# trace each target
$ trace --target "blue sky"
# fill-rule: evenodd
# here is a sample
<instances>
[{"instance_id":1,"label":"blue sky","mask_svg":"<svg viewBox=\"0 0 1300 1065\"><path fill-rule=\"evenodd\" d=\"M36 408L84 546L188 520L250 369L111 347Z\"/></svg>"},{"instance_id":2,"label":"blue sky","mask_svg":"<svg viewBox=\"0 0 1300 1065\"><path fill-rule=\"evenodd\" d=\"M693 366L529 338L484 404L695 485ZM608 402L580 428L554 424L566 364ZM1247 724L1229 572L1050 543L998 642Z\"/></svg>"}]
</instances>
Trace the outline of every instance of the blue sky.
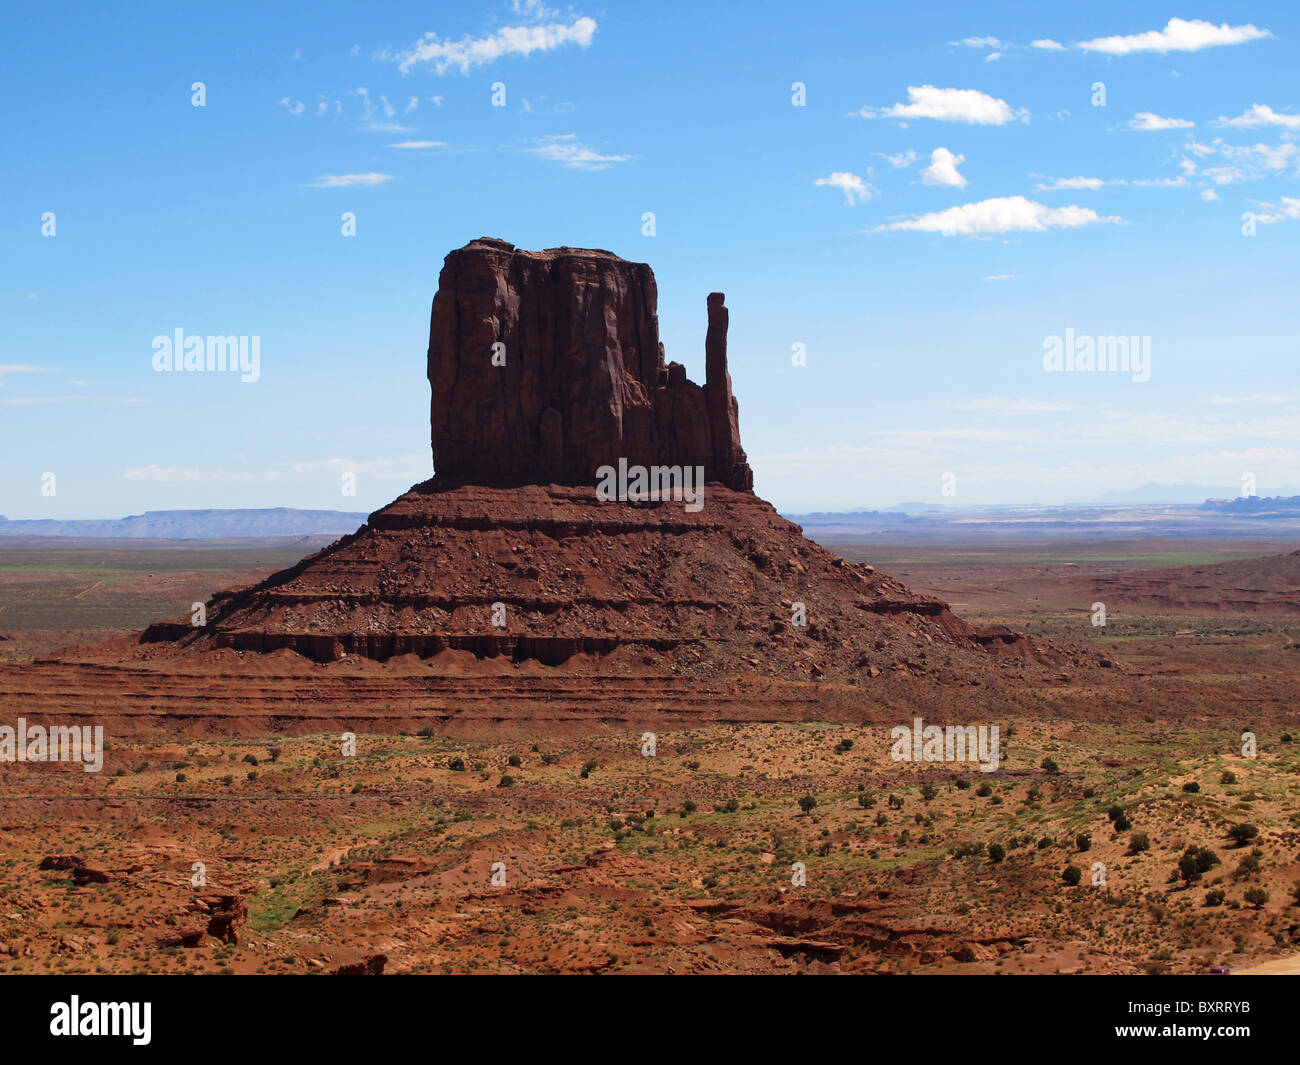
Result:
<instances>
[{"instance_id":1,"label":"blue sky","mask_svg":"<svg viewBox=\"0 0 1300 1065\"><path fill-rule=\"evenodd\" d=\"M280 506L371 511L430 474L426 350L429 308L444 254L478 236L499 236L523 247L598 246L655 268L666 352L702 380L706 292L727 292L732 372L757 491L786 511L884 506L906 500L968 504L1082 501L1152 483L1238 486L1249 472L1264 496L1300 482L1300 397L1296 319L1300 205L1300 10L1288 3L1042 5L615 3L561 8L506 0L493 4L236 4L8 5L0 17L5 40L0 286L0 512L11 518L118 516L154 508ZM260 379L153 371L153 338L184 333L260 336ZM1070 335L1150 337L1150 374L1045 370L1045 342ZM342 473L356 473L356 497L342 495ZM341 235L343 212L355 213L356 237ZM205 84L205 107L192 106L193 83ZM42 495L42 474L55 473L56 494Z\"/></svg>"}]
</instances>

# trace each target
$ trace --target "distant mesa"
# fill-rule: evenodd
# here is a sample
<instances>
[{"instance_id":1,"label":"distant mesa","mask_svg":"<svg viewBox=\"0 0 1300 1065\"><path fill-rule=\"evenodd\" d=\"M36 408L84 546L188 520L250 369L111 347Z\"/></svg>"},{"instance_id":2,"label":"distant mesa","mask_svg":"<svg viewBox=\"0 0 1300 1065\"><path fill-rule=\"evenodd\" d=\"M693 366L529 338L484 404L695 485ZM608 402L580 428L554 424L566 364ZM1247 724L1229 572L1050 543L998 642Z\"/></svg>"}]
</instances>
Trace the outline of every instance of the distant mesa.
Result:
<instances>
[{"instance_id":1,"label":"distant mesa","mask_svg":"<svg viewBox=\"0 0 1300 1065\"><path fill-rule=\"evenodd\" d=\"M232 508L165 511L151 511L118 519L29 519L9 521L0 516L0 537L50 537L157 540L336 536L354 529L366 518L365 514L333 511L297 510L290 508L248 509Z\"/></svg>"}]
</instances>

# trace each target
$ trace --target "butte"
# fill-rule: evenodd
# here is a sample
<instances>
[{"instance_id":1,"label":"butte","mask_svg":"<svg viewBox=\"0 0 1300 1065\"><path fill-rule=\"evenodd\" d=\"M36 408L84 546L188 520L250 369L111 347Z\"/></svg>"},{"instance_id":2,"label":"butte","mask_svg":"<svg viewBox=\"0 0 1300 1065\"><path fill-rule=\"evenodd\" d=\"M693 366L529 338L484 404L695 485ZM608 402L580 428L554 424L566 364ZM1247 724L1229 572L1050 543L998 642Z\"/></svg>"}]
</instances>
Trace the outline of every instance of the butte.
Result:
<instances>
[{"instance_id":1,"label":"butte","mask_svg":"<svg viewBox=\"0 0 1300 1065\"><path fill-rule=\"evenodd\" d=\"M447 255L433 302L427 362L435 476L374 513L360 529L260 583L213 595L201 628L184 621L155 623L136 639L113 641L21 669L27 715L113 717L118 732L172 725L186 731L394 729L433 723L468 734L524 722L551 728L865 716L871 706L891 720L921 707L968 706L975 690L1005 710L999 691L1049 686L1110 663L998 628L978 629L953 614L946 604L820 547L754 493L727 362L728 311L722 293L708 294L704 386L688 381L683 365L664 361L653 270L605 251L567 248L531 252L485 237ZM703 507L665 496L609 501L597 497L598 470L626 466L703 468Z\"/></svg>"}]
</instances>

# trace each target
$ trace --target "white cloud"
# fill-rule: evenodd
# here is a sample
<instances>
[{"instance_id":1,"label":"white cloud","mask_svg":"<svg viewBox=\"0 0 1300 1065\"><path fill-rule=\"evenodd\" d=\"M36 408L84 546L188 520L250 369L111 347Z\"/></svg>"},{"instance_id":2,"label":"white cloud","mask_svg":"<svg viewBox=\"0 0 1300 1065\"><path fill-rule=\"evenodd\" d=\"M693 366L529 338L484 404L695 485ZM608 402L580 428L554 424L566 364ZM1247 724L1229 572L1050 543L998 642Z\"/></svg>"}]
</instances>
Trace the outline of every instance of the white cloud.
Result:
<instances>
[{"instance_id":1,"label":"white cloud","mask_svg":"<svg viewBox=\"0 0 1300 1065\"><path fill-rule=\"evenodd\" d=\"M302 115L305 109L305 104L301 101L292 101L287 96L278 101L280 105L285 107L289 114L296 117Z\"/></svg>"},{"instance_id":2,"label":"white cloud","mask_svg":"<svg viewBox=\"0 0 1300 1065\"><path fill-rule=\"evenodd\" d=\"M400 149L425 149L437 147L445 147L447 142L435 141L404 141L387 145L389 148Z\"/></svg>"},{"instance_id":3,"label":"white cloud","mask_svg":"<svg viewBox=\"0 0 1300 1065\"><path fill-rule=\"evenodd\" d=\"M1138 112L1128 124L1129 129L1137 131L1158 131L1191 128L1195 126L1195 121L1160 116L1149 112Z\"/></svg>"},{"instance_id":4,"label":"white cloud","mask_svg":"<svg viewBox=\"0 0 1300 1065\"><path fill-rule=\"evenodd\" d=\"M166 468L155 465L127 467L123 473L124 479L163 482L220 481L236 480L238 475L220 470L206 471L190 467L178 467Z\"/></svg>"},{"instance_id":5,"label":"white cloud","mask_svg":"<svg viewBox=\"0 0 1300 1065\"><path fill-rule=\"evenodd\" d=\"M1210 202L1216 201L1220 198L1218 194L1213 188L1206 188L1201 191L1200 196L1203 201Z\"/></svg>"},{"instance_id":6,"label":"white cloud","mask_svg":"<svg viewBox=\"0 0 1300 1065\"><path fill-rule=\"evenodd\" d=\"M367 460L349 460L338 458L319 460L286 460L269 468L265 466L242 470L219 468L140 466L126 468L123 473L124 479L162 482L184 482L231 481L274 483L289 483L326 481L337 483L341 472L348 472L374 479L417 480L428 476L428 459L420 452L405 455Z\"/></svg>"},{"instance_id":7,"label":"white cloud","mask_svg":"<svg viewBox=\"0 0 1300 1065\"><path fill-rule=\"evenodd\" d=\"M815 179L815 185L821 187L831 187L841 189L844 194L846 204L851 205L864 202L870 199L874 191L873 187L862 178L850 172L832 172L829 177Z\"/></svg>"},{"instance_id":8,"label":"white cloud","mask_svg":"<svg viewBox=\"0 0 1300 1065\"><path fill-rule=\"evenodd\" d=\"M1261 171L1276 171L1286 169L1300 152L1300 147L1288 140L1276 145L1261 143L1253 145L1231 145L1224 142L1222 138L1215 138L1209 145L1192 141L1187 145L1190 150L1202 158L1217 154L1237 167L1244 168L1245 173L1241 176L1255 178L1262 176Z\"/></svg>"},{"instance_id":9,"label":"white cloud","mask_svg":"<svg viewBox=\"0 0 1300 1065\"><path fill-rule=\"evenodd\" d=\"M1201 175L1218 185L1225 185L1245 180L1247 176L1240 168L1229 166L1206 168Z\"/></svg>"},{"instance_id":10,"label":"white cloud","mask_svg":"<svg viewBox=\"0 0 1300 1065\"><path fill-rule=\"evenodd\" d=\"M1255 405L1264 404L1277 405L1289 402L1289 396L1279 393L1258 393L1243 395L1218 395L1210 397L1210 402L1217 405Z\"/></svg>"},{"instance_id":11,"label":"white cloud","mask_svg":"<svg viewBox=\"0 0 1300 1065\"><path fill-rule=\"evenodd\" d=\"M490 36L474 38L467 35L458 41L444 40L433 33L427 33L406 50L397 53L383 52L377 58L397 64L404 75L417 65L430 65L439 76L454 68L464 75L475 67L486 65L506 56L528 56L536 52L544 53L572 44L584 49L591 45L597 26L596 21L583 15L570 24L558 23L505 27Z\"/></svg>"},{"instance_id":12,"label":"white cloud","mask_svg":"<svg viewBox=\"0 0 1300 1065\"><path fill-rule=\"evenodd\" d=\"M39 366L30 364L0 364L0 377L10 374L21 373L34 373L55 372L49 368Z\"/></svg>"},{"instance_id":13,"label":"white cloud","mask_svg":"<svg viewBox=\"0 0 1300 1065\"><path fill-rule=\"evenodd\" d=\"M1275 112L1270 106L1255 103L1240 116L1233 118L1221 116L1218 120L1219 125L1241 128L1252 128L1264 125L1274 125L1293 130L1300 130L1300 115Z\"/></svg>"},{"instance_id":14,"label":"white cloud","mask_svg":"<svg viewBox=\"0 0 1300 1065\"><path fill-rule=\"evenodd\" d=\"M1038 191L1078 190L1096 190L1109 183L1103 179L1084 177L1078 177L1054 179L1050 184L1040 182L1035 186Z\"/></svg>"},{"instance_id":15,"label":"white cloud","mask_svg":"<svg viewBox=\"0 0 1300 1065\"><path fill-rule=\"evenodd\" d=\"M29 406L60 405L70 403L87 403L103 405L133 405L147 402L143 397L118 397L98 395L76 394L26 397L7 399L0 402L9 406Z\"/></svg>"},{"instance_id":16,"label":"white cloud","mask_svg":"<svg viewBox=\"0 0 1300 1065\"><path fill-rule=\"evenodd\" d=\"M548 160L558 162L567 167L588 170L600 170L607 169L614 163L626 161L632 157L625 155L605 155L579 142L574 134L549 135L541 139L536 146L526 149L530 152Z\"/></svg>"},{"instance_id":17,"label":"white cloud","mask_svg":"<svg viewBox=\"0 0 1300 1065\"><path fill-rule=\"evenodd\" d=\"M994 274L985 276L983 280L987 282L999 282L1020 279L1021 275L1009 274Z\"/></svg>"},{"instance_id":18,"label":"white cloud","mask_svg":"<svg viewBox=\"0 0 1300 1065\"><path fill-rule=\"evenodd\" d=\"M361 186L371 186L380 184L391 179L392 175L372 172L368 173L322 175L307 187L326 188Z\"/></svg>"},{"instance_id":19,"label":"white cloud","mask_svg":"<svg viewBox=\"0 0 1300 1065\"><path fill-rule=\"evenodd\" d=\"M1252 23L1232 28L1226 23L1216 26L1212 23L1197 19L1189 20L1171 18L1163 30L1154 30L1134 35L1104 37L1081 42L1077 45L1080 49L1114 55L1124 55L1145 52L1196 51L1209 47L1237 44L1273 36L1270 31L1257 29Z\"/></svg>"},{"instance_id":20,"label":"white cloud","mask_svg":"<svg viewBox=\"0 0 1300 1065\"><path fill-rule=\"evenodd\" d=\"M864 107L857 113L864 117L910 119L927 118L943 121L990 125L1002 125L1014 120L1018 115L1005 101L976 90L966 89L938 88L932 85L908 86L909 103L899 103L883 109Z\"/></svg>"},{"instance_id":21,"label":"white cloud","mask_svg":"<svg viewBox=\"0 0 1300 1065\"><path fill-rule=\"evenodd\" d=\"M967 179L957 171L958 166L964 162L965 156L956 155L944 147L938 147L932 152L931 164L922 171L922 181L926 184L963 188L967 183Z\"/></svg>"},{"instance_id":22,"label":"white cloud","mask_svg":"<svg viewBox=\"0 0 1300 1065\"><path fill-rule=\"evenodd\" d=\"M1031 47L1043 50L1058 51L1064 50L1064 46L1058 42L1052 39L1038 39L1031 42Z\"/></svg>"},{"instance_id":23,"label":"white cloud","mask_svg":"<svg viewBox=\"0 0 1300 1065\"><path fill-rule=\"evenodd\" d=\"M917 153L910 149L904 152L894 155L879 153L875 153L880 157L886 159L894 168L898 169L910 167L917 160Z\"/></svg>"},{"instance_id":24,"label":"white cloud","mask_svg":"<svg viewBox=\"0 0 1300 1065\"><path fill-rule=\"evenodd\" d=\"M1075 206L1052 208L1019 195L974 202L876 227L876 231L906 230L954 235L975 236L1026 231L1044 231L1056 228L1073 228L1100 223L1122 223L1122 219L1116 216L1102 217L1091 209Z\"/></svg>"},{"instance_id":25,"label":"white cloud","mask_svg":"<svg viewBox=\"0 0 1300 1065\"><path fill-rule=\"evenodd\" d=\"M982 411L1019 415L1023 414L1068 411L1073 409L1071 404L1040 400L992 397L951 402L949 406L959 410Z\"/></svg>"},{"instance_id":26,"label":"white cloud","mask_svg":"<svg viewBox=\"0 0 1300 1065\"><path fill-rule=\"evenodd\" d=\"M992 52L985 57L985 62L992 62L1002 58L1003 54L1002 52Z\"/></svg>"},{"instance_id":27,"label":"white cloud","mask_svg":"<svg viewBox=\"0 0 1300 1065\"><path fill-rule=\"evenodd\" d=\"M1256 214L1256 221L1265 224L1272 224L1280 221L1300 219L1300 198L1283 197L1280 205L1266 204L1259 204L1264 209Z\"/></svg>"},{"instance_id":28,"label":"white cloud","mask_svg":"<svg viewBox=\"0 0 1300 1065\"><path fill-rule=\"evenodd\" d=\"M993 36L985 36L983 37L974 36L961 39L962 40L949 43L953 45L960 45L978 48L986 48L984 47L999 49L1008 47L1004 42Z\"/></svg>"},{"instance_id":29,"label":"white cloud","mask_svg":"<svg viewBox=\"0 0 1300 1065\"><path fill-rule=\"evenodd\" d=\"M1300 150L1295 143L1286 142L1274 146L1261 143L1251 146L1240 146L1226 145L1221 148L1221 153L1225 158L1243 163L1248 166L1271 170L1282 170L1289 166Z\"/></svg>"}]
</instances>

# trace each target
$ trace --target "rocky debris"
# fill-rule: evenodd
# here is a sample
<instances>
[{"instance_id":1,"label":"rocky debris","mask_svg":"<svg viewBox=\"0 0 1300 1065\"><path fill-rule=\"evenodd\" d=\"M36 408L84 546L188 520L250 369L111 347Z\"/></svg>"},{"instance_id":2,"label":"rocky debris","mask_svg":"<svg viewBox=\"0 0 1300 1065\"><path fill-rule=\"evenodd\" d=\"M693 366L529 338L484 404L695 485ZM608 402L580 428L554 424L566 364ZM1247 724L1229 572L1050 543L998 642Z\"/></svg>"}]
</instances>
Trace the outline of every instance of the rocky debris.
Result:
<instances>
[{"instance_id":1,"label":"rocky debris","mask_svg":"<svg viewBox=\"0 0 1300 1065\"><path fill-rule=\"evenodd\" d=\"M108 870L95 863L86 862L77 866L73 870L73 881L76 886L86 886L90 884L99 884L108 883L112 878Z\"/></svg>"},{"instance_id":2,"label":"rocky debris","mask_svg":"<svg viewBox=\"0 0 1300 1065\"><path fill-rule=\"evenodd\" d=\"M236 944L240 941L239 931L247 919L249 913L241 895L234 894L210 894L193 898L186 911L199 916L199 926L193 926L180 937L181 944L188 946L198 946L205 936L225 943Z\"/></svg>"},{"instance_id":3,"label":"rocky debris","mask_svg":"<svg viewBox=\"0 0 1300 1065\"><path fill-rule=\"evenodd\" d=\"M440 479L485 484L520 481L594 484L597 468L626 459L629 465L703 466L706 480L740 490L752 489L752 474L740 444L737 405L731 391L726 352L727 312L720 292L707 300L706 382L703 388L687 380L683 365L666 362L658 331L656 281L649 265L626 261L606 251L568 248L526 252L502 240L481 238L447 255L432 308L428 356L434 465Z\"/></svg>"},{"instance_id":4,"label":"rocky debris","mask_svg":"<svg viewBox=\"0 0 1300 1065\"><path fill-rule=\"evenodd\" d=\"M83 860L79 855L49 855L42 859L39 865L39 870L73 870L82 864Z\"/></svg>"},{"instance_id":5,"label":"rocky debris","mask_svg":"<svg viewBox=\"0 0 1300 1065\"><path fill-rule=\"evenodd\" d=\"M327 975L382 975L388 957L380 952L368 955L357 961L340 965L329 971Z\"/></svg>"}]
</instances>

